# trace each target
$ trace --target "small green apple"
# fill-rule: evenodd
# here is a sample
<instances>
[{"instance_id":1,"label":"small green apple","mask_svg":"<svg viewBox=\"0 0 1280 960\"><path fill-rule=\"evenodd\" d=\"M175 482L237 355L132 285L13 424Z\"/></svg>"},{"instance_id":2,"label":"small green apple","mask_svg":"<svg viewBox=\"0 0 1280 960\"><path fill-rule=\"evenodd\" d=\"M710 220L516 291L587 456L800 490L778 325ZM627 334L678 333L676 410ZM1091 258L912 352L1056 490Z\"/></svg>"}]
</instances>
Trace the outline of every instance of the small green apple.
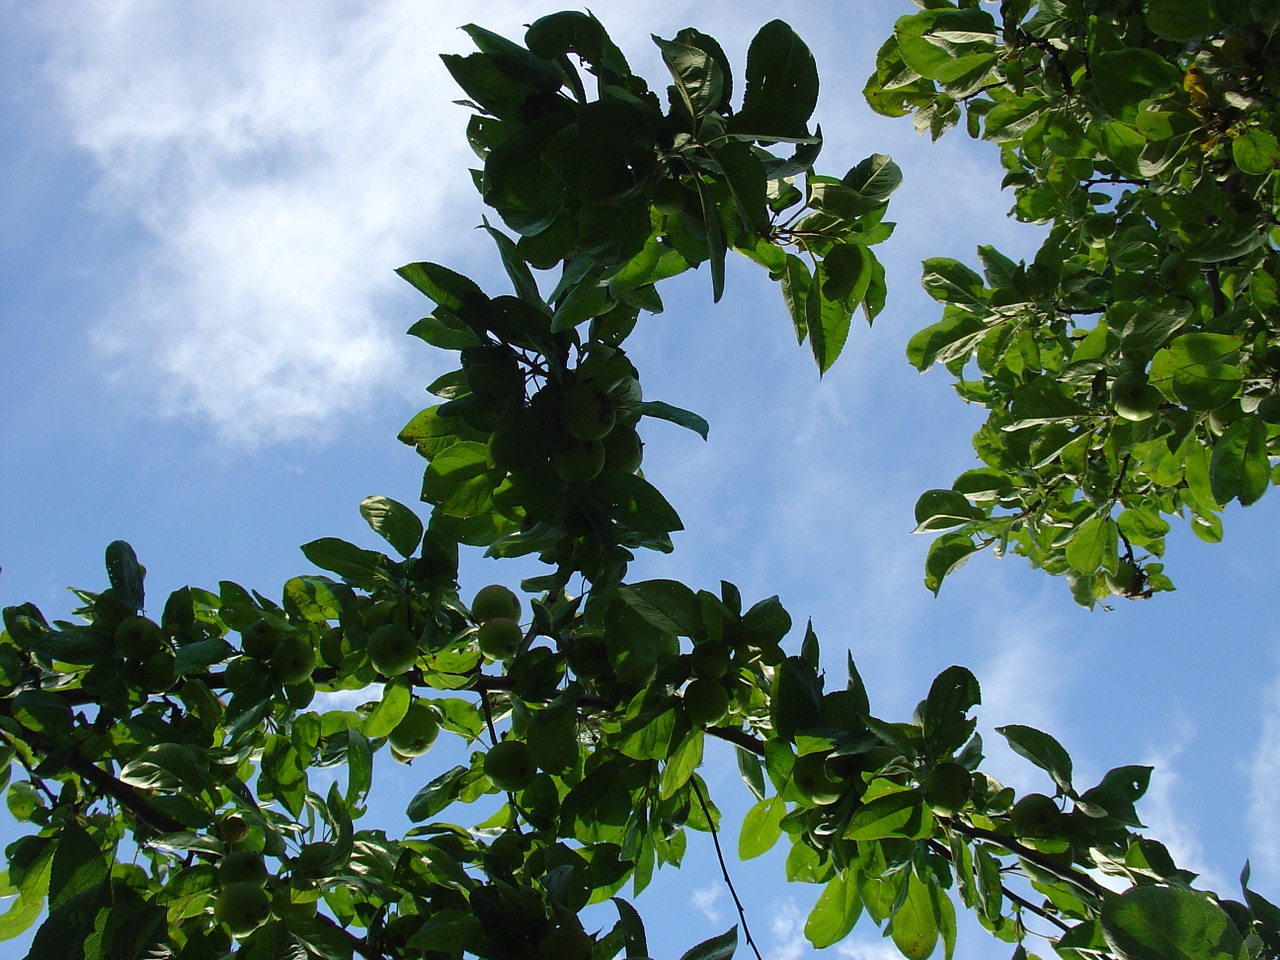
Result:
<instances>
[{"instance_id":1,"label":"small green apple","mask_svg":"<svg viewBox=\"0 0 1280 960\"><path fill-rule=\"evenodd\" d=\"M270 918L270 898L262 887L252 882L241 882L224 887L218 895L214 907L215 920L225 926L229 932L238 938L246 937Z\"/></svg>"},{"instance_id":2,"label":"small green apple","mask_svg":"<svg viewBox=\"0 0 1280 960\"><path fill-rule=\"evenodd\" d=\"M801 794L811 803L818 806L826 806L836 803L844 793L845 785L838 779L832 776L827 764L827 754L819 752L801 755L796 759L792 774L792 781Z\"/></svg>"},{"instance_id":3,"label":"small green apple","mask_svg":"<svg viewBox=\"0 0 1280 960\"><path fill-rule=\"evenodd\" d=\"M423 700L412 700L405 715L391 732L388 738L391 747L403 756L412 758L424 755L432 747L438 736L440 727L435 712Z\"/></svg>"},{"instance_id":4,"label":"small green apple","mask_svg":"<svg viewBox=\"0 0 1280 960\"><path fill-rule=\"evenodd\" d=\"M1032 793L1024 796L1015 803L1011 811L1011 823L1014 834L1018 837L1034 839L1059 839L1065 835L1064 815L1052 798L1042 794Z\"/></svg>"},{"instance_id":5,"label":"small green apple","mask_svg":"<svg viewBox=\"0 0 1280 960\"><path fill-rule=\"evenodd\" d=\"M517 740L504 740L493 747L486 753L483 765L484 773L498 790L509 792L517 792L527 787L533 782L537 769L524 742Z\"/></svg>"},{"instance_id":6,"label":"small green apple","mask_svg":"<svg viewBox=\"0 0 1280 960\"><path fill-rule=\"evenodd\" d=\"M1146 375L1136 371L1126 371L1118 376L1113 383L1110 392L1111 399L1118 415L1127 420L1140 422L1148 419L1156 413L1161 403L1161 395L1157 389L1149 384Z\"/></svg>"},{"instance_id":7,"label":"small green apple","mask_svg":"<svg viewBox=\"0 0 1280 960\"><path fill-rule=\"evenodd\" d=\"M619 425L603 439L605 454L604 470L633 473L640 467L643 457L643 444L635 428L629 425Z\"/></svg>"},{"instance_id":8,"label":"small green apple","mask_svg":"<svg viewBox=\"0 0 1280 960\"><path fill-rule=\"evenodd\" d=\"M264 618L258 618L241 630L241 646L244 653L259 660L267 660L281 638L281 633L270 623Z\"/></svg>"},{"instance_id":9,"label":"small green apple","mask_svg":"<svg viewBox=\"0 0 1280 960\"><path fill-rule=\"evenodd\" d=\"M570 435L579 440L592 441L603 439L614 428L616 417L614 405L606 393L589 383L579 383L566 391L560 409L561 424Z\"/></svg>"},{"instance_id":10,"label":"small green apple","mask_svg":"<svg viewBox=\"0 0 1280 960\"><path fill-rule=\"evenodd\" d=\"M480 589L471 603L472 618L479 624L495 617L504 617L516 621L520 619L522 607L519 596L502 584L490 584Z\"/></svg>"},{"instance_id":11,"label":"small green apple","mask_svg":"<svg viewBox=\"0 0 1280 960\"><path fill-rule=\"evenodd\" d=\"M728 673L731 663L731 653L726 643L707 640L695 645L691 654L690 661L693 672L697 677L719 680Z\"/></svg>"},{"instance_id":12,"label":"small green apple","mask_svg":"<svg viewBox=\"0 0 1280 960\"><path fill-rule=\"evenodd\" d=\"M165 646L165 636L161 627L156 623L145 616L135 615L127 617L116 626L113 639L116 652L121 656L142 659Z\"/></svg>"},{"instance_id":13,"label":"small green apple","mask_svg":"<svg viewBox=\"0 0 1280 960\"><path fill-rule=\"evenodd\" d=\"M310 678L316 666L316 652L309 637L302 634L291 634L282 638L272 651L268 659L273 673L277 681L285 685L298 684Z\"/></svg>"},{"instance_id":14,"label":"small green apple","mask_svg":"<svg viewBox=\"0 0 1280 960\"><path fill-rule=\"evenodd\" d=\"M487 659L495 661L508 659L515 655L523 639L523 632L518 622L506 617L490 617L477 629L477 637L480 649Z\"/></svg>"},{"instance_id":15,"label":"small green apple","mask_svg":"<svg viewBox=\"0 0 1280 960\"><path fill-rule=\"evenodd\" d=\"M417 639L408 628L399 624L388 623L379 627L369 636L366 649L370 661L376 671L383 676L392 677L404 674L415 665L418 655Z\"/></svg>"},{"instance_id":16,"label":"small green apple","mask_svg":"<svg viewBox=\"0 0 1280 960\"><path fill-rule=\"evenodd\" d=\"M153 693L162 693L173 687L177 679L175 655L165 647L147 656L139 665L139 675L144 688Z\"/></svg>"},{"instance_id":17,"label":"small green apple","mask_svg":"<svg viewBox=\"0 0 1280 960\"><path fill-rule=\"evenodd\" d=\"M682 696L686 715L691 723L701 726L713 726L724 718L729 708L728 692L719 680L699 677L693 680L685 687Z\"/></svg>"},{"instance_id":18,"label":"small green apple","mask_svg":"<svg viewBox=\"0 0 1280 960\"><path fill-rule=\"evenodd\" d=\"M249 830L247 822L241 817L237 815L230 815L219 821L217 828L220 838L228 843L238 843L242 841L248 836Z\"/></svg>"},{"instance_id":19,"label":"small green apple","mask_svg":"<svg viewBox=\"0 0 1280 960\"><path fill-rule=\"evenodd\" d=\"M587 483L596 478L603 470L605 461L605 446L600 440L579 440L564 450L552 455L550 459L551 465L557 474L568 483Z\"/></svg>"},{"instance_id":20,"label":"small green apple","mask_svg":"<svg viewBox=\"0 0 1280 960\"><path fill-rule=\"evenodd\" d=\"M226 854L218 863L218 878L220 886L225 888L238 883L253 883L260 887L266 886L268 878L268 872L262 855L256 852L247 850L239 850Z\"/></svg>"},{"instance_id":21,"label":"small green apple","mask_svg":"<svg viewBox=\"0 0 1280 960\"><path fill-rule=\"evenodd\" d=\"M1141 593L1143 587L1144 579L1141 568L1125 559L1121 559L1115 572L1107 571L1105 575L1105 580L1111 592L1116 595L1133 597Z\"/></svg>"}]
</instances>

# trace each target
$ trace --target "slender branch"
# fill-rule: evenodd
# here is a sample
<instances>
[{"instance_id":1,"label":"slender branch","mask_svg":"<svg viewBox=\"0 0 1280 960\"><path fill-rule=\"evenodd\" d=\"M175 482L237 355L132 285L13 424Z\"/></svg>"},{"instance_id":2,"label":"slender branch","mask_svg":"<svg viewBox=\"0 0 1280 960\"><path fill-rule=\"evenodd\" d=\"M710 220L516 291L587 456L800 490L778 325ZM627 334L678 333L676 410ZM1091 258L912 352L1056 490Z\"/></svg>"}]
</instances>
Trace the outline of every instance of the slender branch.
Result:
<instances>
[{"instance_id":1,"label":"slender branch","mask_svg":"<svg viewBox=\"0 0 1280 960\"><path fill-rule=\"evenodd\" d=\"M707 821L723 877L736 907L741 922L746 943L750 946L757 960L763 960L749 928L744 907L738 896L729 874L716 829L705 799L694 777L689 782Z\"/></svg>"},{"instance_id":2,"label":"slender branch","mask_svg":"<svg viewBox=\"0 0 1280 960\"><path fill-rule=\"evenodd\" d=\"M1013 838L965 823L959 820L952 820L951 827L959 833L972 839L983 839L1001 847L1063 881L1069 883L1093 897L1100 900L1106 897L1108 892L1102 885L1085 874L1065 866L1049 857L1022 844Z\"/></svg>"},{"instance_id":3,"label":"slender branch","mask_svg":"<svg viewBox=\"0 0 1280 960\"><path fill-rule=\"evenodd\" d=\"M481 703L486 723L492 742L496 745L499 741L493 721L492 714L487 691L481 689Z\"/></svg>"},{"instance_id":4,"label":"slender branch","mask_svg":"<svg viewBox=\"0 0 1280 960\"><path fill-rule=\"evenodd\" d=\"M734 744L760 756L764 756L765 751L763 741L740 728L728 727L706 727L705 732L709 735Z\"/></svg>"},{"instance_id":5,"label":"slender branch","mask_svg":"<svg viewBox=\"0 0 1280 960\"><path fill-rule=\"evenodd\" d=\"M1043 908L1027 900L1019 895L1002 882L1001 889L1003 895L1020 906L1056 926L1065 933L1071 927L1058 917L1049 913ZM930 848L938 855L954 863L951 849L946 845L935 839L929 841Z\"/></svg>"},{"instance_id":6,"label":"slender branch","mask_svg":"<svg viewBox=\"0 0 1280 960\"><path fill-rule=\"evenodd\" d=\"M157 808L132 787L121 781L73 751L63 756L66 766L102 791L115 799L139 820L158 833L173 833L185 830L185 825Z\"/></svg>"}]
</instances>

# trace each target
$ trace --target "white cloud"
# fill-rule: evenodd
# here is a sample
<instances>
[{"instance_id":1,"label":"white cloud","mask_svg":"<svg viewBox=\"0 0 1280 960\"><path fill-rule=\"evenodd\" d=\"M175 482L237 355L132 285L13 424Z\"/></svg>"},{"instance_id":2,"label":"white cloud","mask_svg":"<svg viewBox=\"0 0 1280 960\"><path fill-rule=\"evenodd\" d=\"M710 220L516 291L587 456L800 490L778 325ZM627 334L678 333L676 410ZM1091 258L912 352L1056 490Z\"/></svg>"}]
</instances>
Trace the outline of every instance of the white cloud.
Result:
<instances>
[{"instance_id":1,"label":"white cloud","mask_svg":"<svg viewBox=\"0 0 1280 960\"><path fill-rule=\"evenodd\" d=\"M837 950L840 955L851 960L899 960L901 953L891 944L884 942L877 943L865 940L857 941L847 940L837 945Z\"/></svg>"},{"instance_id":2,"label":"white cloud","mask_svg":"<svg viewBox=\"0 0 1280 960\"><path fill-rule=\"evenodd\" d=\"M1255 754L1249 770L1250 785L1248 821L1252 831L1251 844L1255 886L1275 885L1280 882L1280 836L1275 829L1276 798L1280 793L1280 676L1276 676L1263 699L1261 729Z\"/></svg>"},{"instance_id":3,"label":"white cloud","mask_svg":"<svg viewBox=\"0 0 1280 960\"><path fill-rule=\"evenodd\" d=\"M774 940L774 948L765 953L775 960L798 960L811 950L803 932L805 916L793 899L775 903L775 911L770 918L770 931Z\"/></svg>"},{"instance_id":4,"label":"white cloud","mask_svg":"<svg viewBox=\"0 0 1280 960\"><path fill-rule=\"evenodd\" d=\"M1200 874L1197 885L1225 894L1230 886L1209 861L1195 825L1187 823L1186 815L1177 802L1182 781L1176 765L1177 759L1196 737L1195 726L1185 714L1179 714L1171 723L1171 735L1168 742L1157 747L1144 758L1143 763L1155 767L1148 790L1138 805L1139 816L1146 826L1145 835L1164 843L1178 866Z\"/></svg>"},{"instance_id":5,"label":"white cloud","mask_svg":"<svg viewBox=\"0 0 1280 960\"><path fill-rule=\"evenodd\" d=\"M719 923L722 917L721 911L717 908L716 904L725 891L723 885L718 881L712 883L706 887L695 889L692 894L692 902L695 908L705 916L710 923Z\"/></svg>"}]
</instances>

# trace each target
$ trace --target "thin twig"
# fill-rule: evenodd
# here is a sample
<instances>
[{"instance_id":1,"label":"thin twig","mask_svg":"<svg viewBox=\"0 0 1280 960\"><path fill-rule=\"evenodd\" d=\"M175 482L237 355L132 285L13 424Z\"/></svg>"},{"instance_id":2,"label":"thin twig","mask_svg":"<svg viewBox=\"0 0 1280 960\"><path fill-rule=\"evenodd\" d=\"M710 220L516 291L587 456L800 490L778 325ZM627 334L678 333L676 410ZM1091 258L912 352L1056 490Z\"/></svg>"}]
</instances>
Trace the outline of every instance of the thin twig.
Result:
<instances>
[{"instance_id":1,"label":"thin twig","mask_svg":"<svg viewBox=\"0 0 1280 960\"><path fill-rule=\"evenodd\" d=\"M1108 895L1108 891L1100 884L1087 875L1068 867L1022 844L1013 838L965 823L959 820L954 820L951 825L952 829L972 839L983 839L1001 847L1052 875L1074 886L1101 901Z\"/></svg>"},{"instance_id":2,"label":"thin twig","mask_svg":"<svg viewBox=\"0 0 1280 960\"><path fill-rule=\"evenodd\" d=\"M723 877L731 895L740 918L746 943L750 946L757 960L763 960L749 928L744 907L737 894L729 874L716 829L706 802L695 778L691 778L689 782L707 821Z\"/></svg>"}]
</instances>

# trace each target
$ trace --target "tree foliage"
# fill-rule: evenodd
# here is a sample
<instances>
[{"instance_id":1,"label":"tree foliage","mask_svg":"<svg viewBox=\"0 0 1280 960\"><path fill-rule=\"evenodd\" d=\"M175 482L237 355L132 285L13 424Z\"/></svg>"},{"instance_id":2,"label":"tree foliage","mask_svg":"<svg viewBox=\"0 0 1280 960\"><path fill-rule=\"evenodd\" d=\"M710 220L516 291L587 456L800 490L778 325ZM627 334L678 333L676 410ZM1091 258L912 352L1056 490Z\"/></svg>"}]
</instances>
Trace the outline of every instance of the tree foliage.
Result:
<instances>
[{"instance_id":1,"label":"tree foliage","mask_svg":"<svg viewBox=\"0 0 1280 960\"><path fill-rule=\"evenodd\" d=\"M1064 958L1236 958L1280 956L1280 913L1242 878L1241 901L1200 891L1137 817L1150 768L1120 766L1092 786L1076 782L1070 755L1049 733L1014 724L998 732L1043 775L1050 793L1019 796L983 770L978 679L959 665L941 671L910 719L879 718L851 657L839 678L826 674L812 625L798 631L776 597L744 600L736 586L626 579L637 549L669 552L681 519L641 471L645 417L708 431L698 415L646 397L624 346L643 314L661 311L660 282L705 262L718 300L731 248L766 268L821 372L839 356L855 310L872 320L885 304L884 272L871 248L890 236L886 205L901 176L889 157L873 155L838 178L816 173L818 72L804 43L781 20L765 25L750 46L739 99L730 62L716 40L691 28L657 44L671 76L664 100L637 76L593 16L561 12L533 23L520 44L470 25L477 53L444 59L469 99L476 186L502 226L486 221L514 293L493 295L441 264L411 263L398 272L434 305L409 333L459 358L399 436L423 456L426 522L404 503L371 496L360 510L388 552L326 537L301 548L321 573L290 578L278 600L231 583L177 590L149 616L142 565L123 541L106 549L107 587L78 593L80 622L49 620L30 603L5 608L0 647L0 741L10 812L31 831L9 847L0 936L16 936L48 909L30 957L248 958L647 957L644 925L632 904L661 864L680 866L689 829L720 836L721 816L698 771L709 741L733 750L753 804L736 833L741 858L787 845L786 879L822 886L804 932L817 948L840 942L865 913L907 958L955 955L957 903L1025 958L1029 933L1044 935ZM1270 475L1267 357L1274 277L1274 119L1262 3L1224 20L1205 3L1075 4L1005 2L1002 26L975 5L937 4L898 23L866 92L878 110L909 113L936 135L960 118L1001 145L1021 217L1054 222L1043 254L1027 267L984 247L985 280L955 261L928 261L925 286L947 305L943 320L911 341L916 365L946 362L964 395L993 409L978 446L988 466L921 498L920 529L957 528L930 551L932 587L979 545L1003 539L1053 573L1073 569L1077 598L1090 603L1139 546L1158 555L1164 514L1185 507L1210 528L1224 499L1256 500L1257 449ZM416 826L400 839L362 824L377 765L391 758L430 770L406 811ZM501 558L536 555L547 568L514 591L458 584L461 545ZM1148 417L1116 416L1108 393L1120 367L1146 371L1160 398ZM441 735L469 744L468 762L440 771L421 759ZM691 948L688 960L731 956L738 928ZM585 929L582 909L611 900L617 922ZM1167 585L1149 563L1123 591L1132 596ZM333 692L368 696L356 710L334 707ZM1240 406L1234 422L1211 425L1228 400Z\"/></svg>"},{"instance_id":2,"label":"tree foliage","mask_svg":"<svg viewBox=\"0 0 1280 960\"><path fill-rule=\"evenodd\" d=\"M917 128L936 137L962 121L969 135L998 145L1016 219L1049 227L1032 262L1015 263L989 245L977 249L980 270L947 257L925 261L924 287L944 308L942 318L912 338L908 358L921 371L940 363L955 377L959 395L990 410L973 443L983 466L958 476L951 489L928 491L916 507L920 531L949 530L935 541L926 563L926 584L936 592L945 576L979 549L1011 550L1051 573L1067 575L1075 599L1087 607L1108 596L1145 597L1173 587L1161 564L1171 514L1186 517L1196 536L1214 543L1223 537L1221 513L1230 502L1252 505L1272 484L1280 434L1277 221L1280 71L1274 54L1280 11L1271 2L1008 0L995 17L974 2L920 4L929 9L899 20L864 91L872 107L889 116L913 115Z\"/></svg>"}]
</instances>

